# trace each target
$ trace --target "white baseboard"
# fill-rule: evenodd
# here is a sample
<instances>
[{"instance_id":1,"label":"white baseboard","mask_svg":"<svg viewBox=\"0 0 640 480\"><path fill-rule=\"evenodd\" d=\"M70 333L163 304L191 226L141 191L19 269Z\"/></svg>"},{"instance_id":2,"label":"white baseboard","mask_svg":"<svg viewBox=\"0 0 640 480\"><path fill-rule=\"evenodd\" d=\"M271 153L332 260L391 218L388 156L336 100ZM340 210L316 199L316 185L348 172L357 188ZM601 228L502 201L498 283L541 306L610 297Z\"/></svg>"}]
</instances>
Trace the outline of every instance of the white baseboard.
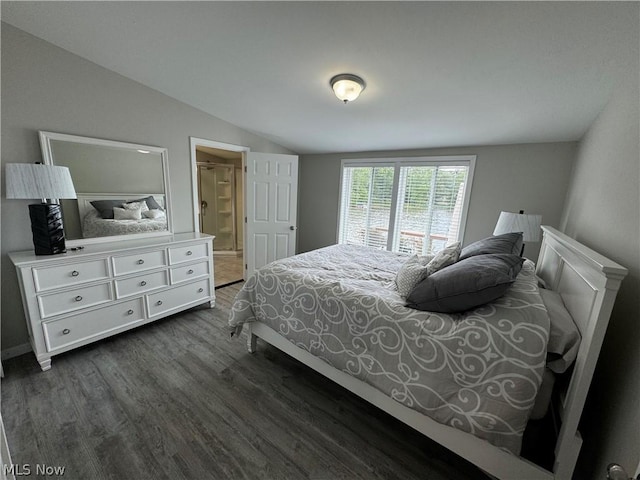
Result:
<instances>
[{"instance_id":1,"label":"white baseboard","mask_svg":"<svg viewBox=\"0 0 640 480\"><path fill-rule=\"evenodd\" d=\"M19 356L26 353L32 352L32 348L30 343L25 343L19 345L2 350L0 356L0 360L5 360Z\"/></svg>"}]
</instances>

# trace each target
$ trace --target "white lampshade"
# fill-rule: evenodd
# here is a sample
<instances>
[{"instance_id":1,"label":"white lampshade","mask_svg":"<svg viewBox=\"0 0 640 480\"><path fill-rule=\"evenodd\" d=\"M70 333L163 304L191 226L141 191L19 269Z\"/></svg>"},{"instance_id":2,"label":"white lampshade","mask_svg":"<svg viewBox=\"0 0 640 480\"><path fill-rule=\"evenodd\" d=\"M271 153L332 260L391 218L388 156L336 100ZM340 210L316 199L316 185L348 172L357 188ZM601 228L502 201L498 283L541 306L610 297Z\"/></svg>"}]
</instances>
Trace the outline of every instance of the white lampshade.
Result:
<instances>
[{"instance_id":1,"label":"white lampshade","mask_svg":"<svg viewBox=\"0 0 640 480\"><path fill-rule=\"evenodd\" d=\"M523 242L536 242L540 240L540 230L542 216L535 214L514 213L502 211L500 214L498 221L494 230L494 235L498 235L506 233L517 232L523 232Z\"/></svg>"},{"instance_id":2,"label":"white lampshade","mask_svg":"<svg viewBox=\"0 0 640 480\"><path fill-rule=\"evenodd\" d=\"M345 103L355 100L365 88L365 83L360 77L350 74L341 74L332 78L330 82L332 88L337 98L341 100Z\"/></svg>"},{"instance_id":3,"label":"white lampshade","mask_svg":"<svg viewBox=\"0 0 640 480\"><path fill-rule=\"evenodd\" d=\"M71 176L68 167L39 164L23 163L11 163L6 165L5 175L6 181L6 197L16 199L74 199L77 197Z\"/></svg>"}]
</instances>

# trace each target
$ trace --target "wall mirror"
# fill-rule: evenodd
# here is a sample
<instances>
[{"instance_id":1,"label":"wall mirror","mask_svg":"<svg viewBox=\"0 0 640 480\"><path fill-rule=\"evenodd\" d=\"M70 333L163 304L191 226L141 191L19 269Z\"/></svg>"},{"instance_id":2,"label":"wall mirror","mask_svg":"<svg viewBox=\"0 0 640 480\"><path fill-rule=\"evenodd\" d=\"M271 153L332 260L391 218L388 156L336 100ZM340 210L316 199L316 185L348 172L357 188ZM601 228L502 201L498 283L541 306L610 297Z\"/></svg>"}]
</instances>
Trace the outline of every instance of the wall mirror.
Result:
<instances>
[{"instance_id":1,"label":"wall mirror","mask_svg":"<svg viewBox=\"0 0 640 480\"><path fill-rule=\"evenodd\" d=\"M172 233L171 205L169 191L167 149L159 147L57 133L40 131L39 134L44 163L69 167L77 195L77 200L60 200L67 246L74 246L90 243L167 235Z\"/></svg>"}]
</instances>

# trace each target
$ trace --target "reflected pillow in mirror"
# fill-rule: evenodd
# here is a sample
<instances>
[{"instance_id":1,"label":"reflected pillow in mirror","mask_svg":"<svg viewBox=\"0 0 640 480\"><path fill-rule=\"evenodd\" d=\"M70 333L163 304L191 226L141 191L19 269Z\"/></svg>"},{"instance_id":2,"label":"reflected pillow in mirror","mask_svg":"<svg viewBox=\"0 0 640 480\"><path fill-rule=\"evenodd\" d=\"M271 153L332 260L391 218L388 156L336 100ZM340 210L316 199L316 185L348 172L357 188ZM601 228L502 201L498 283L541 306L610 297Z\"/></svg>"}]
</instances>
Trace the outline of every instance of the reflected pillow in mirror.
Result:
<instances>
[{"instance_id":1,"label":"reflected pillow in mirror","mask_svg":"<svg viewBox=\"0 0 640 480\"><path fill-rule=\"evenodd\" d=\"M153 219L157 219L164 218L166 217L165 212L159 209L150 209L148 210L143 212L142 214L144 218Z\"/></svg>"},{"instance_id":2,"label":"reflected pillow in mirror","mask_svg":"<svg viewBox=\"0 0 640 480\"><path fill-rule=\"evenodd\" d=\"M141 208L133 209L128 209L115 207L113 208L114 216L114 220L140 220L142 216Z\"/></svg>"},{"instance_id":3,"label":"reflected pillow in mirror","mask_svg":"<svg viewBox=\"0 0 640 480\"><path fill-rule=\"evenodd\" d=\"M130 201L133 202L145 202L147 205L149 209L153 209L164 210L162 206L157 202L153 196L149 196L147 197L135 200Z\"/></svg>"},{"instance_id":4,"label":"reflected pillow in mirror","mask_svg":"<svg viewBox=\"0 0 640 480\"><path fill-rule=\"evenodd\" d=\"M121 205L121 207L125 209L130 210L140 209L142 213L143 213L149 210L149 208L147 205L146 201L133 201L131 202L127 202Z\"/></svg>"},{"instance_id":5,"label":"reflected pillow in mirror","mask_svg":"<svg viewBox=\"0 0 640 480\"><path fill-rule=\"evenodd\" d=\"M122 204L125 203L125 200L94 200L89 203L99 212L101 218L106 219L114 219L113 207L121 207Z\"/></svg>"}]
</instances>

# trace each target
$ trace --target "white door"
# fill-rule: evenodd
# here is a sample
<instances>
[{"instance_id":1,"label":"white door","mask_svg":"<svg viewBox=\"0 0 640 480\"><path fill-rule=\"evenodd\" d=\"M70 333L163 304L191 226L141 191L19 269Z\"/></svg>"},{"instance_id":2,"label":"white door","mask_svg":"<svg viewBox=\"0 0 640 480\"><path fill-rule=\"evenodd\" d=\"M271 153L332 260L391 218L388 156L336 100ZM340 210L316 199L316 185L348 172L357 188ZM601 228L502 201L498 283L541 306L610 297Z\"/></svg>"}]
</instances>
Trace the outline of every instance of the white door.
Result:
<instances>
[{"instance_id":1,"label":"white door","mask_svg":"<svg viewBox=\"0 0 640 480\"><path fill-rule=\"evenodd\" d=\"M293 155L256 153L248 153L246 157L246 214L247 218L246 229L247 248L245 248L247 269L245 280L257 269L275 260L295 255L298 175L298 157Z\"/></svg>"}]
</instances>

